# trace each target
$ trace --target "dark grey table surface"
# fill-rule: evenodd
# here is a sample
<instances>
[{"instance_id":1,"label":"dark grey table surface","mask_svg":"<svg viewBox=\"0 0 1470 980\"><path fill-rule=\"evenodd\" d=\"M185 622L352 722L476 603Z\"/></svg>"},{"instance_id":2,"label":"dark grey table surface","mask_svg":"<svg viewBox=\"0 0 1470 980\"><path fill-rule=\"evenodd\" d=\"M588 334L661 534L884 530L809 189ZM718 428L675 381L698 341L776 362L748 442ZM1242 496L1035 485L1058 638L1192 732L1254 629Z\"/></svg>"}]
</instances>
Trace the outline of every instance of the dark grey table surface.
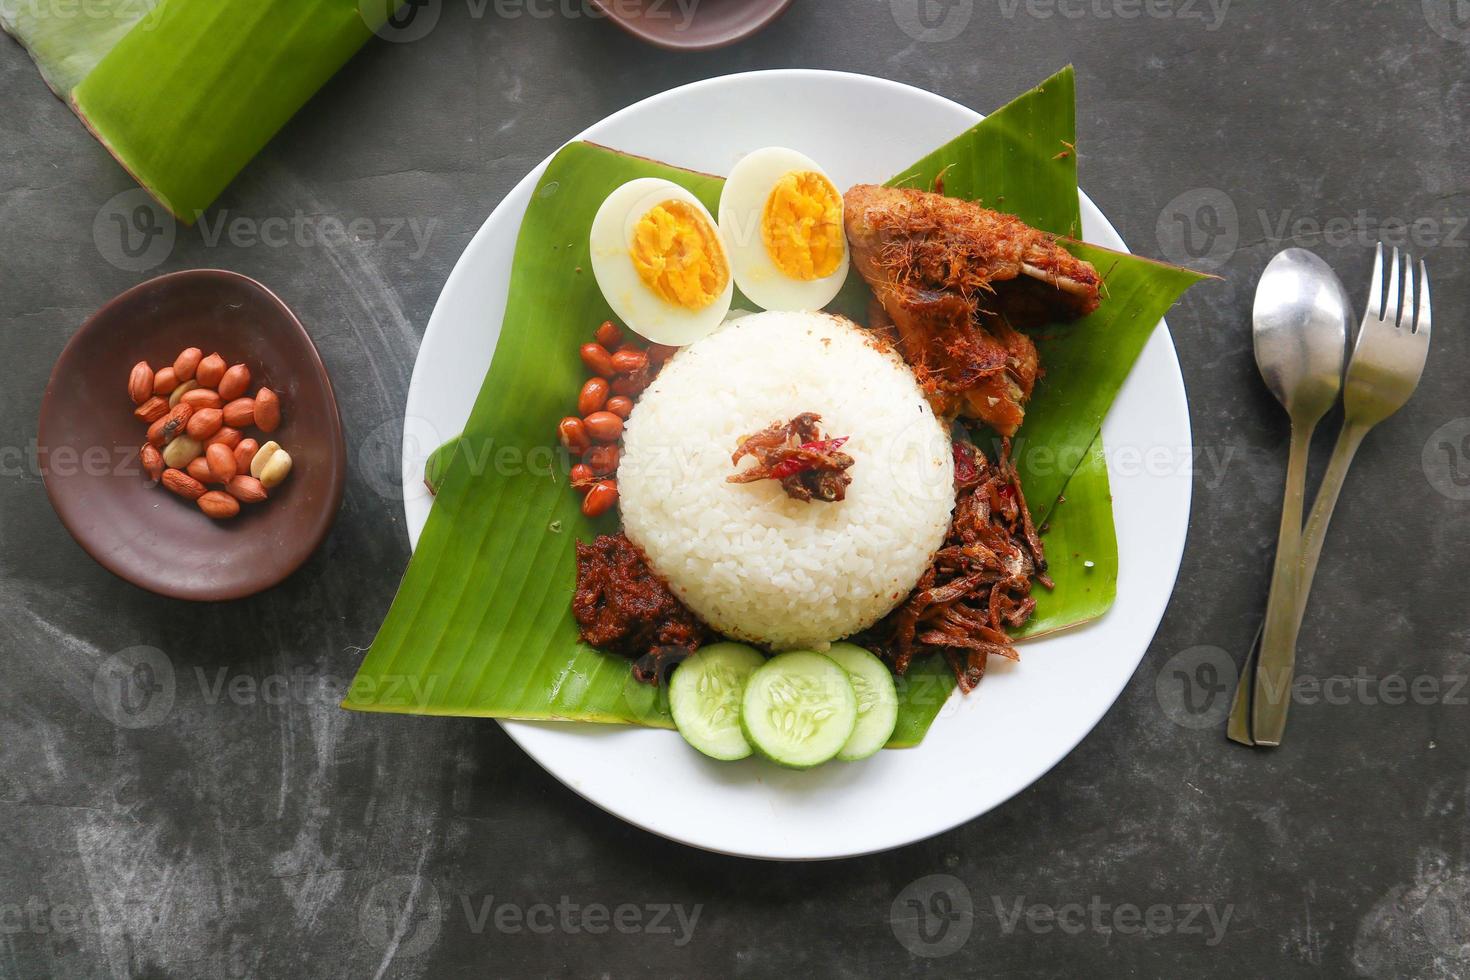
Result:
<instances>
[{"instance_id":1,"label":"dark grey table surface","mask_svg":"<svg viewBox=\"0 0 1470 980\"><path fill-rule=\"evenodd\" d=\"M1470 4L1448 0L1261 2L1138 0L802 0L764 36L718 54L677 55L644 48L571 2L496 5L444 0L438 27L415 43L372 43L315 97L219 201L211 219L298 220L307 237L273 244L181 228L167 253L128 259L107 229L134 186L47 89L18 45L0 42L6 110L0 114L0 474L0 589L0 975L22 977L906 975L1470 976L1470 704L1465 545L1470 538L1470 349L1466 342ZM623 824L558 784L490 722L346 714L332 696L374 635L409 554L396 487L397 443L413 354L442 284L471 235L512 184L563 140L617 108L693 79L751 69L805 65L885 75L989 111L1069 61L1078 65L1082 183L1136 251L1219 271L1171 314L1199 450L1191 531L1174 601L1136 677L1094 733L1052 772L1000 809L937 838L876 857L802 866L734 860L691 850ZM351 454L351 482L334 532L315 558L283 586L246 602L198 607L144 595L92 563L54 518L31 454L41 390L67 338L105 299L154 273L208 265L240 270L274 287L307 323L337 382ZM1313 247L1363 296L1375 239L1400 239L1431 263L1439 324L1425 384L1408 408L1371 437L1347 486L1301 642L1301 687L1287 748L1265 755L1227 744L1217 719L1263 606L1284 470L1286 422L1254 372L1248 327L1254 280L1278 247ZM94 691L94 679L139 645L163 651L155 702L127 712ZM331 219L366 219L352 242L331 234Z\"/></svg>"}]
</instances>

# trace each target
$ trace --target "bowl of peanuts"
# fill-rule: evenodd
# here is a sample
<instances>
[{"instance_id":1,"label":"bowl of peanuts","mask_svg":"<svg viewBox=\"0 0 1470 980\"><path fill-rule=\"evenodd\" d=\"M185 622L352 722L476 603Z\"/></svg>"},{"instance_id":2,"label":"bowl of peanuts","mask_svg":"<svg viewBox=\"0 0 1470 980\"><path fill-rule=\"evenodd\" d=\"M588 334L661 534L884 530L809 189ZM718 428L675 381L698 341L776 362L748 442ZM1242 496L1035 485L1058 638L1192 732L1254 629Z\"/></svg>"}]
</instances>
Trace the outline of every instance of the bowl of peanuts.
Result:
<instances>
[{"instance_id":1,"label":"bowl of peanuts","mask_svg":"<svg viewBox=\"0 0 1470 980\"><path fill-rule=\"evenodd\" d=\"M139 587L165 596L200 601L223 601L252 595L282 581L304 563L326 537L341 504L347 455L331 380L305 328L284 303L262 284L242 275L220 270L194 270L167 275L138 285L110 301L81 327L59 357L42 399L36 457L53 507L73 538L104 567Z\"/></svg>"}]
</instances>

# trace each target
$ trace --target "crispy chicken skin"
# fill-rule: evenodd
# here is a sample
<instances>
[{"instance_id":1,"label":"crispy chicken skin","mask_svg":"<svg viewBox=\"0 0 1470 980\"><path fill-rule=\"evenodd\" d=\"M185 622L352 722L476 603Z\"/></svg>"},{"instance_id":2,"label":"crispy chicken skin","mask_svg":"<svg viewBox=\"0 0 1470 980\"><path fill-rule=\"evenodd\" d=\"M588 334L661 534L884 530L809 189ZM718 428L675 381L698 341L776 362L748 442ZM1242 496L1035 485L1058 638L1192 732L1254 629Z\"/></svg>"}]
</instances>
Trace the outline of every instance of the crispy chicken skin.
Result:
<instances>
[{"instance_id":1,"label":"crispy chicken skin","mask_svg":"<svg viewBox=\"0 0 1470 980\"><path fill-rule=\"evenodd\" d=\"M978 418L1006 436L1015 434L1040 371L1036 349L1030 338L1015 328L1083 317L1098 308L1101 281L1094 268L1057 245L1055 237L1032 228L1017 218L991 211L971 202L915 190L856 185L846 195L846 225L854 260L894 329L900 348L940 413Z\"/></svg>"}]
</instances>

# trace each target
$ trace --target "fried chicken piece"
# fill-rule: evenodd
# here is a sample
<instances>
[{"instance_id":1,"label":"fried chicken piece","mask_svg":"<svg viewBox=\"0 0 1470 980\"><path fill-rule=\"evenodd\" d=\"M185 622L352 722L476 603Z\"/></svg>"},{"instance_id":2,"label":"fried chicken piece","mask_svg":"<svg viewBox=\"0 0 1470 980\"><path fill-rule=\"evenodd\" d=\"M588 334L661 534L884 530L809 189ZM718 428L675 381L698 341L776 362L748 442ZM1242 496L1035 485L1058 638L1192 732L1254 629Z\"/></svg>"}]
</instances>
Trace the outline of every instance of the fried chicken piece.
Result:
<instances>
[{"instance_id":1,"label":"fried chicken piece","mask_svg":"<svg viewBox=\"0 0 1470 980\"><path fill-rule=\"evenodd\" d=\"M1030 338L1016 329L1090 314L1100 303L1100 279L1092 265L1071 255L1051 236L1017 219L961 200L915 190L857 185L846 194L846 224L854 260L898 336L899 350L914 369L938 413L978 418L1007 437L1016 433L1040 371L1038 354Z\"/></svg>"}]
</instances>

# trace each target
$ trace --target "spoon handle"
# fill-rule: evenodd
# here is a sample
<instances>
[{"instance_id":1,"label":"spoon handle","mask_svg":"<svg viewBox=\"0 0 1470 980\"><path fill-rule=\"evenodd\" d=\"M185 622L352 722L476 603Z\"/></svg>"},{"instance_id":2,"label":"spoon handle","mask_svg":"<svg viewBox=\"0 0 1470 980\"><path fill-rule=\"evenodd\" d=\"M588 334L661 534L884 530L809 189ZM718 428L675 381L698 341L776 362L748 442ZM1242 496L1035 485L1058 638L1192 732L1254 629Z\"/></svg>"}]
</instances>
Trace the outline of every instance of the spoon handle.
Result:
<instances>
[{"instance_id":1,"label":"spoon handle","mask_svg":"<svg viewBox=\"0 0 1470 980\"><path fill-rule=\"evenodd\" d=\"M1295 615L1296 619L1294 633L1298 632L1304 618L1326 535L1348 471L1369 429L1365 426L1348 422L1341 430L1325 475L1304 530L1301 543L1302 557ZM1238 682L1229 718L1228 738L1246 745L1256 745L1250 729L1252 697L1264 628L1264 622L1254 637Z\"/></svg>"},{"instance_id":2,"label":"spoon handle","mask_svg":"<svg viewBox=\"0 0 1470 980\"><path fill-rule=\"evenodd\" d=\"M1290 702L1295 646L1294 628L1300 572L1306 467L1311 437L1316 425L1315 421L1310 424L1293 423L1285 492L1276 558L1252 700L1252 735L1258 745L1279 745L1284 731Z\"/></svg>"}]
</instances>

